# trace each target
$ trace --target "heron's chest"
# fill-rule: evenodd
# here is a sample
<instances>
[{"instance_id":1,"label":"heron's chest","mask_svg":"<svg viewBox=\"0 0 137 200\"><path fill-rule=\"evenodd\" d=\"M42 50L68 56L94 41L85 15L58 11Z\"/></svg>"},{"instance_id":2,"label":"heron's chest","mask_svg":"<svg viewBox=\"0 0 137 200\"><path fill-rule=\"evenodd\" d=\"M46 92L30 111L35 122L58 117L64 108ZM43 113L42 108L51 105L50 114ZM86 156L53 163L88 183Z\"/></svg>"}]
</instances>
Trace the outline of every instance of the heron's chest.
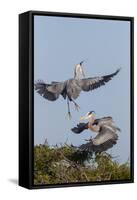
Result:
<instances>
[{"instance_id":1,"label":"heron's chest","mask_svg":"<svg viewBox=\"0 0 137 200\"><path fill-rule=\"evenodd\" d=\"M97 125L93 125L90 123L89 122L88 127L89 129L94 132L99 132L100 127Z\"/></svg>"},{"instance_id":2,"label":"heron's chest","mask_svg":"<svg viewBox=\"0 0 137 200\"><path fill-rule=\"evenodd\" d=\"M81 89L78 84L77 82L78 81L74 79L70 79L70 81L69 79L66 85L66 87L67 95L71 98L77 99L76 98L78 97L81 90Z\"/></svg>"}]
</instances>

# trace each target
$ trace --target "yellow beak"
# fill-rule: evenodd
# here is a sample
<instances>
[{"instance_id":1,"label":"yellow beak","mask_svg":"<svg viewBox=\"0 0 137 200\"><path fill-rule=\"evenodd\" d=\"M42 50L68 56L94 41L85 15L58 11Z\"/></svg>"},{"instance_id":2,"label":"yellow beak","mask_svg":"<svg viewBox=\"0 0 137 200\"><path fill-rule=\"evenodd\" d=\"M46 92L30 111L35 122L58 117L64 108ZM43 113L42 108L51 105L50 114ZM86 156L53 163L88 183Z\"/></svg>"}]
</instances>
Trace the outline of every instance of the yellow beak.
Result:
<instances>
[{"instance_id":1,"label":"yellow beak","mask_svg":"<svg viewBox=\"0 0 137 200\"><path fill-rule=\"evenodd\" d=\"M84 117L80 117L80 121L84 120Z\"/></svg>"},{"instance_id":2,"label":"yellow beak","mask_svg":"<svg viewBox=\"0 0 137 200\"><path fill-rule=\"evenodd\" d=\"M80 121L85 120L87 120L91 117L96 115L93 114L87 115L87 114L84 116L80 117Z\"/></svg>"}]
</instances>

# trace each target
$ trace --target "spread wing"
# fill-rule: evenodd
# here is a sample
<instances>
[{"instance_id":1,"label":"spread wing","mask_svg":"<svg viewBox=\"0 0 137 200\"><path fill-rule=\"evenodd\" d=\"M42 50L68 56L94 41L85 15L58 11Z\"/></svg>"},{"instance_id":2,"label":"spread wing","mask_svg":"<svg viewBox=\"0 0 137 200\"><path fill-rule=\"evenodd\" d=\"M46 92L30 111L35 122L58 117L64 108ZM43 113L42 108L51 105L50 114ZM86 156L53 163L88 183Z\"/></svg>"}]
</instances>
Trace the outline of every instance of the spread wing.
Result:
<instances>
[{"instance_id":1,"label":"spread wing","mask_svg":"<svg viewBox=\"0 0 137 200\"><path fill-rule=\"evenodd\" d=\"M98 119L96 119L92 125L97 125L101 128L106 125L107 126L111 127L116 133L117 129L119 131L121 131L115 124L112 117L108 116L109 117L105 117Z\"/></svg>"},{"instance_id":2,"label":"spread wing","mask_svg":"<svg viewBox=\"0 0 137 200\"><path fill-rule=\"evenodd\" d=\"M71 131L74 133L79 134L85 130L86 129L88 129L88 123L80 123L78 124L77 125L77 126L72 128Z\"/></svg>"},{"instance_id":3,"label":"spread wing","mask_svg":"<svg viewBox=\"0 0 137 200\"><path fill-rule=\"evenodd\" d=\"M54 101L58 99L60 94L62 93L65 86L65 82L52 82L51 84L47 84L42 81L38 81L34 84L35 88L35 89L37 92L38 93L45 98L51 101Z\"/></svg>"},{"instance_id":4,"label":"spread wing","mask_svg":"<svg viewBox=\"0 0 137 200\"><path fill-rule=\"evenodd\" d=\"M120 70L119 68L117 71L111 74L99 77L87 78L79 80L79 84L82 90L84 91L88 91L93 90L103 85L109 81L116 75L117 75Z\"/></svg>"},{"instance_id":5,"label":"spread wing","mask_svg":"<svg viewBox=\"0 0 137 200\"><path fill-rule=\"evenodd\" d=\"M111 117L105 117L107 118L98 119L95 124L98 124L100 126L100 130L98 134L95 138L91 139L90 142L86 143L87 144L82 144L79 148L80 150L90 152L95 152L95 153L104 151L108 150L108 149L113 147L117 142L118 138L117 131L119 131L121 130L117 127L115 125Z\"/></svg>"}]
</instances>

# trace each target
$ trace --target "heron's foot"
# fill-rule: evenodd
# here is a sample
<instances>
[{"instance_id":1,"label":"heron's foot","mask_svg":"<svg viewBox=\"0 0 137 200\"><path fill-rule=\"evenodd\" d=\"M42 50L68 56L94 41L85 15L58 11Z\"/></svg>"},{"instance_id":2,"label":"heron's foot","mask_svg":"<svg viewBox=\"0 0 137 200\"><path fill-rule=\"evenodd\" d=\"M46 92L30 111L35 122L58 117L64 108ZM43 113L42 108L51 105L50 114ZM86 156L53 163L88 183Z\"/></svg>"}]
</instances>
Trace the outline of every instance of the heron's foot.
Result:
<instances>
[{"instance_id":1,"label":"heron's foot","mask_svg":"<svg viewBox=\"0 0 137 200\"><path fill-rule=\"evenodd\" d=\"M89 139L85 139L85 141L89 141Z\"/></svg>"},{"instance_id":2,"label":"heron's foot","mask_svg":"<svg viewBox=\"0 0 137 200\"><path fill-rule=\"evenodd\" d=\"M67 119L71 120L72 118L72 116L70 112L68 112L67 115Z\"/></svg>"},{"instance_id":3,"label":"heron's foot","mask_svg":"<svg viewBox=\"0 0 137 200\"><path fill-rule=\"evenodd\" d=\"M92 137L88 138L90 139L85 139L85 141L89 141L88 142L92 140Z\"/></svg>"},{"instance_id":4,"label":"heron's foot","mask_svg":"<svg viewBox=\"0 0 137 200\"><path fill-rule=\"evenodd\" d=\"M80 106L76 103L74 103L75 107L75 108L78 112L80 110Z\"/></svg>"}]
</instances>

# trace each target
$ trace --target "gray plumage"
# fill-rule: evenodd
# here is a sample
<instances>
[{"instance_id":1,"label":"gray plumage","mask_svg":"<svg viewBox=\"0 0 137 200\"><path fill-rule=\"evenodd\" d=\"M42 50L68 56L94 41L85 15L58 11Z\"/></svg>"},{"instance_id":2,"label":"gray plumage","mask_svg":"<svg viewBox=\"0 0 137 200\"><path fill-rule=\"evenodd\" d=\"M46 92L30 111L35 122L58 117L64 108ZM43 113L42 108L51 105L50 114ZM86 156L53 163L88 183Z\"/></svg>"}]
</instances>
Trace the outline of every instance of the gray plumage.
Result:
<instances>
[{"instance_id":1,"label":"gray plumage","mask_svg":"<svg viewBox=\"0 0 137 200\"><path fill-rule=\"evenodd\" d=\"M103 85L112 79L120 70L120 69L113 73L108 75L98 77L82 78L82 79L79 77L84 76L85 76L84 73L82 66L83 60L80 64L76 65L74 72L74 78L69 79L63 82L51 82L51 84L44 83L43 81L38 81L34 84L35 88L35 89L41 96L50 101L54 101L58 99L61 94L65 100L67 98L68 108L68 112L70 115L69 101L72 101L78 111L79 107L74 100L77 99L80 94L81 91L91 91Z\"/></svg>"},{"instance_id":2,"label":"gray plumage","mask_svg":"<svg viewBox=\"0 0 137 200\"><path fill-rule=\"evenodd\" d=\"M118 139L118 135L117 132L121 130L114 124L112 117L103 117L105 118L97 119L96 119L92 125L94 130L94 126L98 126L99 127L99 131L97 133L96 137L93 138L89 140L90 141L86 143L79 146L79 150L82 151L92 153L100 153L107 150L111 148L116 144ZM76 126L78 127L74 127L73 129L70 129L75 133L79 133L87 129L88 127L88 123L81 123Z\"/></svg>"}]
</instances>

